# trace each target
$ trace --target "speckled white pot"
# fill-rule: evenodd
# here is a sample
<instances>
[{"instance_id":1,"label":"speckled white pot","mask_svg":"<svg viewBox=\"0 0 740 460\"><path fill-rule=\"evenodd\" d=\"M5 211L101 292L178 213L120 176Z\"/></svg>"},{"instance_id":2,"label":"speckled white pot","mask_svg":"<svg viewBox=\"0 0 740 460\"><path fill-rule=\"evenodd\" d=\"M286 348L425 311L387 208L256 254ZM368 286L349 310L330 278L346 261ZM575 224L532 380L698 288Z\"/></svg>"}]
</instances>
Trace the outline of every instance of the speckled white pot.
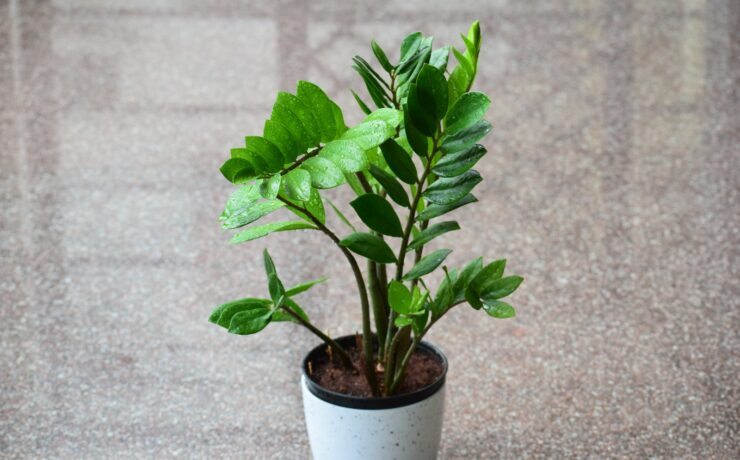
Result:
<instances>
[{"instance_id":1,"label":"speckled white pot","mask_svg":"<svg viewBox=\"0 0 740 460\"><path fill-rule=\"evenodd\" d=\"M306 375L306 364L317 351L323 353L324 346L319 347L310 353L304 361L304 370L302 378L302 390L305 416L313 460L436 460L441 437L445 392L446 358L439 350L424 342L421 346L439 356L445 370L439 380L413 393L385 398L359 398L335 393L320 387ZM354 340L354 336L347 339Z\"/></svg>"}]
</instances>

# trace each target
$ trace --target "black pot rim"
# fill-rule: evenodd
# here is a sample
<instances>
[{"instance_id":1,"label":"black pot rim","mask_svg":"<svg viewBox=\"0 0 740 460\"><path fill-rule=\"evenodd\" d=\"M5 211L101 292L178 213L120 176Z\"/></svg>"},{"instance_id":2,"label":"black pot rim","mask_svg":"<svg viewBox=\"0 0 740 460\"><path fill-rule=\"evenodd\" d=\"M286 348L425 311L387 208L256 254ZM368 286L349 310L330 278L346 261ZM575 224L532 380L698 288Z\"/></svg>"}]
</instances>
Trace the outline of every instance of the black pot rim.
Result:
<instances>
[{"instance_id":1,"label":"black pot rim","mask_svg":"<svg viewBox=\"0 0 740 460\"><path fill-rule=\"evenodd\" d=\"M448 362L446 357L439 348L423 340L417 347L437 357L443 369L438 379L428 385L410 393L385 397L375 397L367 398L339 393L322 387L311 378L308 373L308 362L316 358L320 355L326 356L325 351L327 346L324 342L312 349L303 359L301 368L307 388L316 397L328 403L339 406L356 409L372 410L389 409L397 408L413 404L424 400L432 396L444 386L448 369ZM355 335L347 335L334 340L342 346L354 345Z\"/></svg>"}]
</instances>

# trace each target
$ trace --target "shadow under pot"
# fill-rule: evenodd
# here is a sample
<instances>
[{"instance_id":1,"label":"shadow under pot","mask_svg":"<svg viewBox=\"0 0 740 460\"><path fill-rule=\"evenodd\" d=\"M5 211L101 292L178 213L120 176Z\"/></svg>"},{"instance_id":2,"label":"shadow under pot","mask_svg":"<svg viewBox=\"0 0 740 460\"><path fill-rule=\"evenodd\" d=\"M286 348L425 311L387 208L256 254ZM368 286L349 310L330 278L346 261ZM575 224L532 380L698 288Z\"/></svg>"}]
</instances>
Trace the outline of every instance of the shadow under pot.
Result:
<instances>
[{"instance_id":1,"label":"shadow under pot","mask_svg":"<svg viewBox=\"0 0 740 460\"><path fill-rule=\"evenodd\" d=\"M326 344L315 347L302 362L302 391L305 417L313 460L384 460L388 459L407 460L425 460L436 459L440 443L444 408L445 379L448 367L447 360L443 353L433 345L422 341L414 352L424 354L436 361L441 369L436 379L422 387L409 392L382 398L355 396L334 391L321 386L317 381L315 373L318 366L329 361ZM335 340L346 349L354 348L355 336L345 336Z\"/></svg>"}]
</instances>

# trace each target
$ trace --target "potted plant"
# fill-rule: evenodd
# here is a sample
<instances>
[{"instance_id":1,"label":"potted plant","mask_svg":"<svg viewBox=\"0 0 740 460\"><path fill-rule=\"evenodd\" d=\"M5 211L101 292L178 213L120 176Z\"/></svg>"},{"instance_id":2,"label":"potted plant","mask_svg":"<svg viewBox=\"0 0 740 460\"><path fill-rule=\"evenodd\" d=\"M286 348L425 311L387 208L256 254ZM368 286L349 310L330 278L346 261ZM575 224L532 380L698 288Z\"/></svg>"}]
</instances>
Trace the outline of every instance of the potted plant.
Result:
<instances>
[{"instance_id":1,"label":"potted plant","mask_svg":"<svg viewBox=\"0 0 740 460\"><path fill-rule=\"evenodd\" d=\"M463 38L464 52L450 46L433 49L432 39L417 32L409 35L401 43L399 61L393 65L376 41L371 48L382 70L375 69L364 59L356 55L353 66L364 82L375 109L352 92L366 119L353 127L346 126L341 108L313 83L298 81L296 94L280 92L261 136L247 136L245 145L231 150L231 156L220 169L225 177L240 187L231 195L220 218L224 229L243 228L232 237L231 243L242 243L283 231L306 230L322 232L347 261L358 290L363 331L335 339L321 331L294 298L324 278L286 287L266 249L263 254L269 297L238 299L215 308L209 320L235 334L254 334L273 322L291 322L306 328L323 342L304 358L302 381L305 415L314 459L380 458L419 459L435 458L441 434L446 358L438 349L422 340L430 329L452 308L464 302L494 318L514 317L514 307L501 300L516 290L523 278L504 275L505 259L485 263L480 257L457 269L443 264L451 249L439 249L425 254L425 245L437 237L461 228L456 221L439 219L457 208L478 201L470 192L483 179L472 167L487 151L479 142L492 128L483 118L491 102L485 94L471 91L477 72L481 39L479 23L475 22ZM348 185L357 196L349 204L366 228L356 228L340 209L322 195L322 190ZM255 225L256 220L281 209L296 215L298 219ZM332 208L347 228L330 228L326 220L326 205ZM430 286L427 275L441 268L444 274L438 286ZM448 55L453 54L458 64L453 69Z\"/></svg>"}]
</instances>

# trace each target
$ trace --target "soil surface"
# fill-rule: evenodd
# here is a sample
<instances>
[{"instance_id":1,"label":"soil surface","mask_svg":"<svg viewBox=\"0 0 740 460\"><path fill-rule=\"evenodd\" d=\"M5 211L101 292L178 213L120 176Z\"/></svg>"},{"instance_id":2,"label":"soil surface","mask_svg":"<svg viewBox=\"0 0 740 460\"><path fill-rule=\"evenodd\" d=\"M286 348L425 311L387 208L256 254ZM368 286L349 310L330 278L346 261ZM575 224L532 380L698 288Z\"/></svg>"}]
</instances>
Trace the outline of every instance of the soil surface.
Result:
<instances>
[{"instance_id":1,"label":"soil surface","mask_svg":"<svg viewBox=\"0 0 740 460\"><path fill-rule=\"evenodd\" d=\"M351 356L355 369L348 369L334 360L329 360L326 356L313 360L310 364L309 374L312 379L321 386L329 390L348 395L364 397L372 397L371 392L364 375L361 371L363 363L357 349L346 349ZM411 393L432 383L442 374L443 368L434 355L418 347L409 360L405 377L398 390L396 395ZM384 372L376 369L376 374L382 387Z\"/></svg>"}]
</instances>

